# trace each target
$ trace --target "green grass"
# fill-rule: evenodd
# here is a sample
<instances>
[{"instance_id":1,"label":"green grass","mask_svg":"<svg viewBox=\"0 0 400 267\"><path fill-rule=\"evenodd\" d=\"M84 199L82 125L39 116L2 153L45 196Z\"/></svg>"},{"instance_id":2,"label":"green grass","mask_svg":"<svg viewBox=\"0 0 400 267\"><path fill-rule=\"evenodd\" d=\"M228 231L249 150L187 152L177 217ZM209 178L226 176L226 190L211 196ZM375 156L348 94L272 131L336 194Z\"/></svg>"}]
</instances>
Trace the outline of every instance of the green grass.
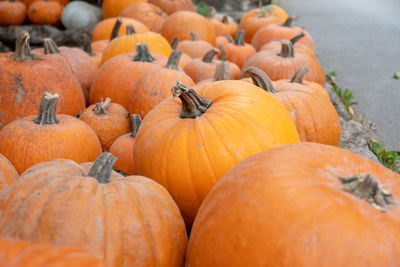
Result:
<instances>
[{"instance_id":1,"label":"green grass","mask_svg":"<svg viewBox=\"0 0 400 267\"><path fill-rule=\"evenodd\" d=\"M386 146L382 143L371 140L370 140L368 144L369 145L369 149L373 152L381 163L386 167L400 174L400 156L398 152L394 151L388 151L383 147Z\"/></svg>"},{"instance_id":2,"label":"green grass","mask_svg":"<svg viewBox=\"0 0 400 267\"><path fill-rule=\"evenodd\" d=\"M337 85L334 81L335 76L336 78L336 73L334 72L330 72L325 74L326 79L329 81L336 93L340 96L342 101L348 110L351 107L352 101L354 98L354 96L352 92L347 88L344 90Z\"/></svg>"},{"instance_id":3,"label":"green grass","mask_svg":"<svg viewBox=\"0 0 400 267\"><path fill-rule=\"evenodd\" d=\"M197 13L198 13L204 16L204 17L208 17L211 9L210 8L210 7L206 2L202 1L200 1L197 6Z\"/></svg>"}]
</instances>

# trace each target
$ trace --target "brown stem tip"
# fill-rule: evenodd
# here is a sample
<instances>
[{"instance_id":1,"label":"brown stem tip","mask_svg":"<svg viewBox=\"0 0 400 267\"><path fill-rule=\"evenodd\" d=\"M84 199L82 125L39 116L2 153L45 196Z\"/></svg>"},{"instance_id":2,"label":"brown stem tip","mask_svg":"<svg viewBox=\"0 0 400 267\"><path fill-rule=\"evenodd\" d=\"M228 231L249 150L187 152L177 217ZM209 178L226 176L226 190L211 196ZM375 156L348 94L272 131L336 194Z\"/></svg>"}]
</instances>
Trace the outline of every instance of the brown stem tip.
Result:
<instances>
[{"instance_id":1,"label":"brown stem tip","mask_svg":"<svg viewBox=\"0 0 400 267\"><path fill-rule=\"evenodd\" d=\"M229 80L230 78L230 71L229 62L227 61L219 61L216 67L216 73L215 71L214 81Z\"/></svg>"},{"instance_id":2,"label":"brown stem tip","mask_svg":"<svg viewBox=\"0 0 400 267\"><path fill-rule=\"evenodd\" d=\"M235 45L239 45L243 46L244 44L244 30L239 30L236 37L235 44Z\"/></svg>"},{"instance_id":3,"label":"brown stem tip","mask_svg":"<svg viewBox=\"0 0 400 267\"><path fill-rule=\"evenodd\" d=\"M165 67L171 69L179 70L179 62L181 58L182 54L183 53L179 50L173 50L168 59L168 61Z\"/></svg>"},{"instance_id":4,"label":"brown stem tip","mask_svg":"<svg viewBox=\"0 0 400 267\"><path fill-rule=\"evenodd\" d=\"M144 62L151 62L155 61L155 58L153 58L146 43L140 43L136 44L136 53L133 59L133 61L139 62L137 61Z\"/></svg>"},{"instance_id":5,"label":"brown stem tip","mask_svg":"<svg viewBox=\"0 0 400 267\"><path fill-rule=\"evenodd\" d=\"M218 54L218 50L214 48L213 48L209 50L203 57L202 61L207 63L211 63L214 57Z\"/></svg>"},{"instance_id":6,"label":"brown stem tip","mask_svg":"<svg viewBox=\"0 0 400 267\"><path fill-rule=\"evenodd\" d=\"M31 53L31 49L29 44L30 36L29 32L22 30L18 32L16 40L16 48L14 53L11 57L13 60L18 61L25 61L38 59L35 55Z\"/></svg>"},{"instance_id":7,"label":"brown stem tip","mask_svg":"<svg viewBox=\"0 0 400 267\"><path fill-rule=\"evenodd\" d=\"M303 80L304 77L309 70L304 66L303 66L299 68L296 72L292 78L290 82L293 83L297 83L302 84Z\"/></svg>"},{"instance_id":8,"label":"brown stem tip","mask_svg":"<svg viewBox=\"0 0 400 267\"><path fill-rule=\"evenodd\" d=\"M44 53L47 54L59 54L60 52L60 51L57 45L52 38L44 38L43 43L44 41Z\"/></svg>"},{"instance_id":9,"label":"brown stem tip","mask_svg":"<svg viewBox=\"0 0 400 267\"><path fill-rule=\"evenodd\" d=\"M122 19L121 17L117 17L116 21L113 27L112 32L110 36L110 41L111 41L116 38L118 37L119 31L122 24Z\"/></svg>"},{"instance_id":10,"label":"brown stem tip","mask_svg":"<svg viewBox=\"0 0 400 267\"><path fill-rule=\"evenodd\" d=\"M137 134L142 122L139 114L132 114L131 117L132 129L131 133L131 137L134 138L138 135Z\"/></svg>"},{"instance_id":11,"label":"brown stem tip","mask_svg":"<svg viewBox=\"0 0 400 267\"><path fill-rule=\"evenodd\" d=\"M277 92L275 88L274 88L270 79L266 73L260 69L256 67L252 66L245 68L244 72L250 75L252 79L254 85L255 85L261 88L270 93L275 93Z\"/></svg>"},{"instance_id":12,"label":"brown stem tip","mask_svg":"<svg viewBox=\"0 0 400 267\"><path fill-rule=\"evenodd\" d=\"M41 125L50 125L59 123L59 121L56 117L56 110L58 101L60 96L56 93L54 95L48 92L46 92L43 96L40 104L39 109L38 115L34 121L34 123Z\"/></svg>"},{"instance_id":13,"label":"brown stem tip","mask_svg":"<svg viewBox=\"0 0 400 267\"><path fill-rule=\"evenodd\" d=\"M100 98L100 102L96 103L95 107L93 108L93 112L97 115L103 115L108 114L108 109L111 102L111 100L110 98L106 98L106 100L104 103L102 98Z\"/></svg>"},{"instance_id":14,"label":"brown stem tip","mask_svg":"<svg viewBox=\"0 0 400 267\"><path fill-rule=\"evenodd\" d=\"M97 54L93 52L90 37L88 33L83 33L80 35L83 48L84 51L91 56L95 56L93 55Z\"/></svg>"},{"instance_id":15,"label":"brown stem tip","mask_svg":"<svg viewBox=\"0 0 400 267\"><path fill-rule=\"evenodd\" d=\"M179 42L179 38L176 36L175 35L170 44L170 45L173 50L176 49Z\"/></svg>"},{"instance_id":16,"label":"brown stem tip","mask_svg":"<svg viewBox=\"0 0 400 267\"><path fill-rule=\"evenodd\" d=\"M281 40L281 52L277 55L286 58L293 58L294 56L294 49L293 45L290 41L286 40Z\"/></svg>"},{"instance_id":17,"label":"brown stem tip","mask_svg":"<svg viewBox=\"0 0 400 267\"><path fill-rule=\"evenodd\" d=\"M96 160L89 171L88 176L96 178L97 182L105 184L106 183L110 183L110 175L117 158L110 153L106 152L103 152Z\"/></svg>"},{"instance_id":18,"label":"brown stem tip","mask_svg":"<svg viewBox=\"0 0 400 267\"><path fill-rule=\"evenodd\" d=\"M126 29L126 34L128 35L132 35L136 33L136 31L133 25L131 24L127 24Z\"/></svg>"},{"instance_id":19,"label":"brown stem tip","mask_svg":"<svg viewBox=\"0 0 400 267\"><path fill-rule=\"evenodd\" d=\"M192 41L196 41L199 40L198 35L194 32L190 32L191 39Z\"/></svg>"}]
</instances>

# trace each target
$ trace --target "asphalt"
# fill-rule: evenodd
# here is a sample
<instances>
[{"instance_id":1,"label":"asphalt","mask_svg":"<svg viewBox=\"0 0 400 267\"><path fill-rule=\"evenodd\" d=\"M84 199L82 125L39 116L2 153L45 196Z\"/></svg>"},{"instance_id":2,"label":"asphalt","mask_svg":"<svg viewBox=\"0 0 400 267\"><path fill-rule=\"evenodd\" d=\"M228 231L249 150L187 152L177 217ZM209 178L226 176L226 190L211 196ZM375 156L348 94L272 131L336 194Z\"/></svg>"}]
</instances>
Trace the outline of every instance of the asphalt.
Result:
<instances>
[{"instance_id":1,"label":"asphalt","mask_svg":"<svg viewBox=\"0 0 400 267\"><path fill-rule=\"evenodd\" d=\"M335 71L338 85L343 88L349 88L353 93L356 104L352 107L361 115L364 120L374 122L377 128L377 138L385 143L387 149L400 151L400 79L393 79L394 73L400 71L400 0L373 1L351 0L281 0L281 6L291 15L298 15L297 25L302 26L309 31L315 42L317 55L321 64L326 72Z\"/></svg>"}]
</instances>

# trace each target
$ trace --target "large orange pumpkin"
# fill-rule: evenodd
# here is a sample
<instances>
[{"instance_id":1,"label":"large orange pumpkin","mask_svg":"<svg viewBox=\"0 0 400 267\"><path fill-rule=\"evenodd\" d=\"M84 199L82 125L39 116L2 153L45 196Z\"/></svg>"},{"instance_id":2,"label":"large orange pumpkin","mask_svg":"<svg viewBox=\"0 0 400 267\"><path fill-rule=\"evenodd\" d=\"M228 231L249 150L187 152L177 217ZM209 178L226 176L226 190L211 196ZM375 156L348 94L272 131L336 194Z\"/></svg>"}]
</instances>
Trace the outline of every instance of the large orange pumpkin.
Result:
<instances>
[{"instance_id":1,"label":"large orange pumpkin","mask_svg":"<svg viewBox=\"0 0 400 267\"><path fill-rule=\"evenodd\" d=\"M400 194L400 176L381 165L349 151L331 146L314 143L299 143L275 148L260 153L246 159L235 166L215 185L203 203L197 215L191 234L186 259L187 266L195 267L199 266L242 267L280 266L284 267L301 266L318 267L357 266L361 267L374 266L400 266L400 245L397 241L400 235L400 206L398 202Z\"/></svg>"},{"instance_id":2,"label":"large orange pumpkin","mask_svg":"<svg viewBox=\"0 0 400 267\"><path fill-rule=\"evenodd\" d=\"M11 25L19 25L23 24L26 18L26 10L27 10L26 6L22 3L15 0L10 0L6 1L1 1L0 4L0 25L8 26Z\"/></svg>"},{"instance_id":3,"label":"large orange pumpkin","mask_svg":"<svg viewBox=\"0 0 400 267\"><path fill-rule=\"evenodd\" d=\"M215 42L215 31L213 26L211 22L207 19L201 15L197 13L188 11L179 11L171 15L170 15L164 24L161 33L170 43L176 35L180 41L187 40L191 40L191 36L190 33L192 32L196 33L199 39L206 41L213 45Z\"/></svg>"},{"instance_id":4,"label":"large orange pumpkin","mask_svg":"<svg viewBox=\"0 0 400 267\"><path fill-rule=\"evenodd\" d=\"M148 32L149 30L143 23L139 21L134 19L121 17L111 18L103 20L97 24L93 30L92 35L92 41L108 40L111 41L115 38L119 36L127 35L126 26L129 24L133 25L137 33Z\"/></svg>"},{"instance_id":5,"label":"large orange pumpkin","mask_svg":"<svg viewBox=\"0 0 400 267\"><path fill-rule=\"evenodd\" d=\"M104 259L107 265L116 267L129 266L145 267L150 266L181 267L183 264L187 238L184 224L178 208L168 193L162 186L147 178L139 176L124 177L112 170L116 158L109 153L105 152L92 164L85 163L81 166L70 160L60 159L36 165L20 177L2 208L2 215L0 219L0 232L1 236L18 238L35 242L44 242L63 247L75 247L87 252L100 259Z\"/></svg>"},{"instance_id":6,"label":"large orange pumpkin","mask_svg":"<svg viewBox=\"0 0 400 267\"><path fill-rule=\"evenodd\" d=\"M123 9L132 4L138 3L141 2L147 2L147 0L103 0L102 8L103 10L103 17L107 19L107 18L116 17Z\"/></svg>"},{"instance_id":7,"label":"large orange pumpkin","mask_svg":"<svg viewBox=\"0 0 400 267\"><path fill-rule=\"evenodd\" d=\"M0 132L0 153L9 159L20 174L30 167L40 162L51 160L57 158L65 158L74 160L79 163L94 160L101 152L101 147L98 139L96 135L88 125L76 118L68 115L56 115L56 108L59 97L58 94L53 95L49 93L45 93L40 104L38 115L36 116L31 115L12 122L4 127Z\"/></svg>"},{"instance_id":8,"label":"large orange pumpkin","mask_svg":"<svg viewBox=\"0 0 400 267\"><path fill-rule=\"evenodd\" d=\"M284 107L271 95L267 94L254 85L240 81L218 81L198 89L198 93L193 89L179 83L172 89L173 96L179 97L180 101L171 97L158 104L144 119L136 139L134 151L135 166L139 174L146 175L165 186L174 198L180 208L188 228L190 228L201 202L218 179L235 164L249 156L275 146L298 142L299 138L294 124Z\"/></svg>"},{"instance_id":9,"label":"large orange pumpkin","mask_svg":"<svg viewBox=\"0 0 400 267\"><path fill-rule=\"evenodd\" d=\"M187 11L195 11L195 7L192 1L193 0L148 0L148 2L160 7L160 8L168 14L172 14L178 11L186 10Z\"/></svg>"},{"instance_id":10,"label":"large orange pumpkin","mask_svg":"<svg viewBox=\"0 0 400 267\"><path fill-rule=\"evenodd\" d=\"M18 173L12 164L6 157L1 154L0 155L0 203L5 199L9 192L11 187L17 179L19 175Z\"/></svg>"},{"instance_id":11,"label":"large orange pumpkin","mask_svg":"<svg viewBox=\"0 0 400 267\"><path fill-rule=\"evenodd\" d=\"M57 2L52 2L48 0L43 0L41 1L36 1L29 5L27 13L29 20L32 24L41 24L56 25L60 24L62 11L63 11L63 5Z\"/></svg>"},{"instance_id":12,"label":"large orange pumpkin","mask_svg":"<svg viewBox=\"0 0 400 267\"><path fill-rule=\"evenodd\" d=\"M18 32L15 52L6 54L0 57L0 129L10 122L28 115L33 115L38 110L40 102L44 92L60 93L61 99L57 109L58 113L73 115L80 113L85 108L85 99L78 81L74 74L70 65L65 59L57 55L48 55L36 56L31 53L29 42L29 33L25 31Z\"/></svg>"}]
</instances>

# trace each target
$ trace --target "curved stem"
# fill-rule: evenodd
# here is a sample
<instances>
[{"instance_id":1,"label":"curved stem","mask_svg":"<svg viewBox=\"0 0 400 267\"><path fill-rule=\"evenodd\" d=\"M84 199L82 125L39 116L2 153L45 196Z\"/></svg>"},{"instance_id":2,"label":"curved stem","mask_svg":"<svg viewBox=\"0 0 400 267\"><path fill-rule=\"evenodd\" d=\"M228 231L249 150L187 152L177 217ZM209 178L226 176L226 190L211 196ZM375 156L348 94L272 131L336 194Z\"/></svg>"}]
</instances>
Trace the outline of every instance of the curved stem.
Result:
<instances>
[{"instance_id":1,"label":"curved stem","mask_svg":"<svg viewBox=\"0 0 400 267\"><path fill-rule=\"evenodd\" d=\"M231 35L225 35L229 42L230 43L234 43L234 41Z\"/></svg>"},{"instance_id":2,"label":"curved stem","mask_svg":"<svg viewBox=\"0 0 400 267\"><path fill-rule=\"evenodd\" d=\"M50 125L59 123L59 121L56 117L56 110L58 101L60 96L56 93L54 95L48 92L45 92L43 96L40 105L38 114L34 121L34 123L41 125Z\"/></svg>"},{"instance_id":3,"label":"curved stem","mask_svg":"<svg viewBox=\"0 0 400 267\"><path fill-rule=\"evenodd\" d=\"M95 107L93 108L93 112L97 115L103 115L108 114L108 109L111 102L111 99L107 97L105 102L104 103L102 98L100 98L100 102L96 103Z\"/></svg>"},{"instance_id":4,"label":"curved stem","mask_svg":"<svg viewBox=\"0 0 400 267\"><path fill-rule=\"evenodd\" d=\"M81 38L83 49L85 52L91 56L94 56L95 54L92 49L91 41L89 35L86 33L82 33L80 36Z\"/></svg>"},{"instance_id":5,"label":"curved stem","mask_svg":"<svg viewBox=\"0 0 400 267\"><path fill-rule=\"evenodd\" d=\"M59 54L60 52L60 51L57 45L54 41L53 39L49 38L44 38L43 43L44 41L44 53L47 54Z\"/></svg>"},{"instance_id":6,"label":"curved stem","mask_svg":"<svg viewBox=\"0 0 400 267\"><path fill-rule=\"evenodd\" d=\"M199 40L198 35L194 32L190 32L191 39L192 41L196 41Z\"/></svg>"},{"instance_id":7,"label":"curved stem","mask_svg":"<svg viewBox=\"0 0 400 267\"><path fill-rule=\"evenodd\" d=\"M117 158L110 153L108 152L103 152L96 160L91 167L87 176L94 177L98 182L103 184L110 183L110 177L113 166L117 159Z\"/></svg>"},{"instance_id":8,"label":"curved stem","mask_svg":"<svg viewBox=\"0 0 400 267\"><path fill-rule=\"evenodd\" d=\"M226 15L224 15L221 21L223 22L221 23L228 24L229 23L228 18Z\"/></svg>"},{"instance_id":9,"label":"curved stem","mask_svg":"<svg viewBox=\"0 0 400 267\"><path fill-rule=\"evenodd\" d=\"M384 189L380 183L370 174L358 174L351 177L337 177L342 183L344 189L353 195L368 202L370 204L375 208L383 212L387 212L387 205L394 204L393 195L389 190Z\"/></svg>"},{"instance_id":10,"label":"curved stem","mask_svg":"<svg viewBox=\"0 0 400 267\"><path fill-rule=\"evenodd\" d=\"M218 52L218 50L214 48L213 48L209 50L203 57L202 61L207 63L211 63L213 59Z\"/></svg>"},{"instance_id":11,"label":"curved stem","mask_svg":"<svg viewBox=\"0 0 400 267\"><path fill-rule=\"evenodd\" d=\"M259 87L270 93L277 93L276 89L274 88L270 79L266 73L257 67L251 66L244 70L244 72L250 75L254 84Z\"/></svg>"},{"instance_id":12,"label":"curved stem","mask_svg":"<svg viewBox=\"0 0 400 267\"><path fill-rule=\"evenodd\" d=\"M281 51L278 55L285 58L293 58L294 56L294 49L293 45L290 41L286 40L281 40Z\"/></svg>"},{"instance_id":13,"label":"curved stem","mask_svg":"<svg viewBox=\"0 0 400 267\"><path fill-rule=\"evenodd\" d=\"M170 45L173 50L176 49L179 42L179 38L176 36L175 35L173 39L170 44Z\"/></svg>"},{"instance_id":14,"label":"curved stem","mask_svg":"<svg viewBox=\"0 0 400 267\"><path fill-rule=\"evenodd\" d=\"M294 45L295 45L295 43L305 36L304 32L301 32L301 33L297 35L291 39L290 38L290 42Z\"/></svg>"},{"instance_id":15,"label":"curved stem","mask_svg":"<svg viewBox=\"0 0 400 267\"><path fill-rule=\"evenodd\" d=\"M136 53L133 59L133 61L147 62L151 62L155 61L155 58L153 58L146 43L139 43L137 44L136 45Z\"/></svg>"},{"instance_id":16,"label":"curved stem","mask_svg":"<svg viewBox=\"0 0 400 267\"><path fill-rule=\"evenodd\" d=\"M181 58L182 54L183 53L179 50L173 50L168 59L168 61L164 68L167 68L172 69L179 70L179 62Z\"/></svg>"},{"instance_id":17,"label":"curved stem","mask_svg":"<svg viewBox=\"0 0 400 267\"><path fill-rule=\"evenodd\" d=\"M304 66L303 66L299 68L296 72L292 78L290 82L293 83L297 83L302 84L303 79L306 74L309 70Z\"/></svg>"},{"instance_id":18,"label":"curved stem","mask_svg":"<svg viewBox=\"0 0 400 267\"><path fill-rule=\"evenodd\" d=\"M281 26L287 27L291 27L293 22L294 18L293 16L289 16Z\"/></svg>"},{"instance_id":19,"label":"curved stem","mask_svg":"<svg viewBox=\"0 0 400 267\"><path fill-rule=\"evenodd\" d=\"M221 43L219 46L221 54L220 60L223 61L227 61L226 52L224 47Z\"/></svg>"},{"instance_id":20,"label":"curved stem","mask_svg":"<svg viewBox=\"0 0 400 267\"><path fill-rule=\"evenodd\" d=\"M110 36L110 41L111 41L116 38L118 37L119 31L122 24L122 19L121 17L117 17L116 21L113 27L112 32Z\"/></svg>"},{"instance_id":21,"label":"curved stem","mask_svg":"<svg viewBox=\"0 0 400 267\"><path fill-rule=\"evenodd\" d=\"M191 118L193 119L200 116L207 111L208 108L212 105L212 101L207 99L200 95L193 89L185 85L178 81L175 87L171 89L173 97L179 97L182 103L182 111L180 115L181 118Z\"/></svg>"},{"instance_id":22,"label":"curved stem","mask_svg":"<svg viewBox=\"0 0 400 267\"><path fill-rule=\"evenodd\" d=\"M15 51L11 57L13 60L18 61L25 61L37 59L35 55L31 53L31 49L29 44L30 36L29 32L22 30L18 32L16 40L16 46Z\"/></svg>"},{"instance_id":23,"label":"curved stem","mask_svg":"<svg viewBox=\"0 0 400 267\"><path fill-rule=\"evenodd\" d=\"M230 78L230 73L229 62L227 61L219 61L216 67L216 73L215 71L214 81L229 80Z\"/></svg>"},{"instance_id":24,"label":"curved stem","mask_svg":"<svg viewBox=\"0 0 400 267\"><path fill-rule=\"evenodd\" d=\"M126 27L126 34L128 35L132 35L136 33L134 26L131 24L127 24Z\"/></svg>"},{"instance_id":25,"label":"curved stem","mask_svg":"<svg viewBox=\"0 0 400 267\"><path fill-rule=\"evenodd\" d=\"M239 45L243 46L244 44L244 30L239 30L236 37L235 41L235 45Z\"/></svg>"},{"instance_id":26,"label":"curved stem","mask_svg":"<svg viewBox=\"0 0 400 267\"><path fill-rule=\"evenodd\" d=\"M141 124L142 123L140 115L136 114L132 114L131 117L132 129L131 133L131 137L134 138L136 137Z\"/></svg>"}]
</instances>

